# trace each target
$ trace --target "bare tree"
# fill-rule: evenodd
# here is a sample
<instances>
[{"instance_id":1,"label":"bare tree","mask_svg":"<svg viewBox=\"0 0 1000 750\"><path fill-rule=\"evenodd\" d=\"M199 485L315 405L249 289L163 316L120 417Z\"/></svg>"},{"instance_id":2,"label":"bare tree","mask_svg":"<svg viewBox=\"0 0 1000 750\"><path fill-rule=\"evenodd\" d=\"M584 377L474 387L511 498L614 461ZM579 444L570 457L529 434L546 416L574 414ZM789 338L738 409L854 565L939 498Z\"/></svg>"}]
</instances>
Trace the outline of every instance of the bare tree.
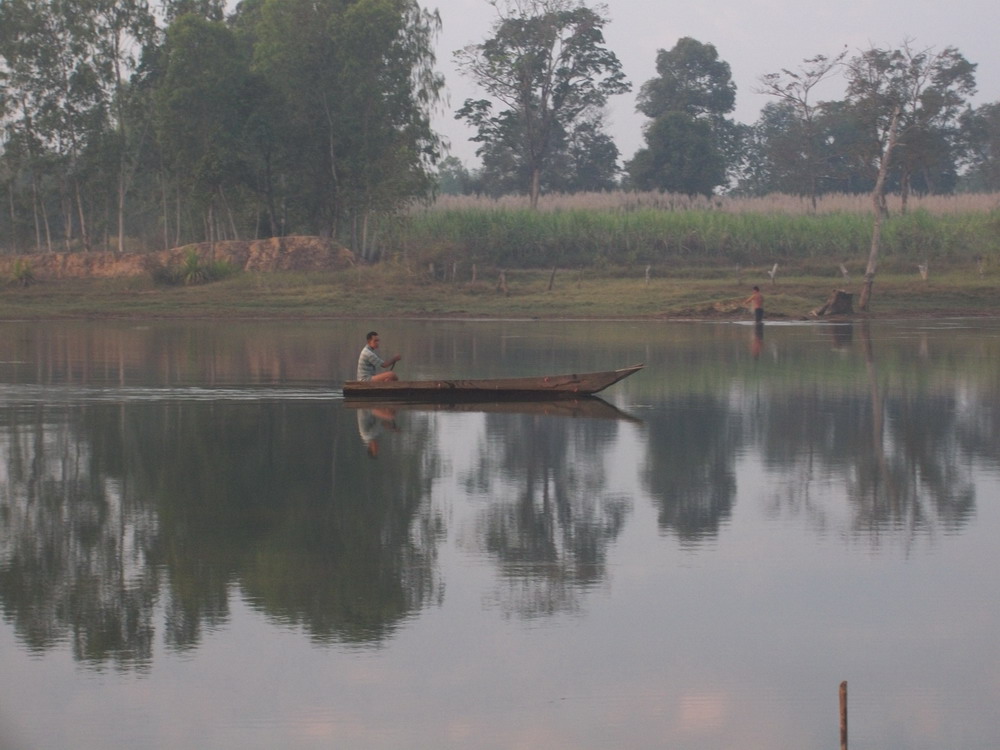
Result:
<instances>
[{"instance_id":1,"label":"bare tree","mask_svg":"<svg viewBox=\"0 0 1000 750\"><path fill-rule=\"evenodd\" d=\"M885 194L886 179L892 154L896 144L897 129L900 118L900 108L897 106L892 115L880 161L878 175L872 194L872 198L874 214L872 239L868 263L865 274L859 301L859 307L863 312L868 312L870 299L877 267L877 263L880 246L882 224L887 212Z\"/></svg>"},{"instance_id":2,"label":"bare tree","mask_svg":"<svg viewBox=\"0 0 1000 750\"><path fill-rule=\"evenodd\" d=\"M801 126L801 150L805 157L808 170L812 210L816 210L817 198L821 168L821 162L817 145L818 130L816 121L823 103L811 101L814 90L818 85L833 75L833 71L841 64L847 53L846 49L833 57L819 55L804 60L797 70L783 69L779 72L762 75L759 79L760 86L755 89L755 93L773 96L791 105L799 118Z\"/></svg>"}]
</instances>

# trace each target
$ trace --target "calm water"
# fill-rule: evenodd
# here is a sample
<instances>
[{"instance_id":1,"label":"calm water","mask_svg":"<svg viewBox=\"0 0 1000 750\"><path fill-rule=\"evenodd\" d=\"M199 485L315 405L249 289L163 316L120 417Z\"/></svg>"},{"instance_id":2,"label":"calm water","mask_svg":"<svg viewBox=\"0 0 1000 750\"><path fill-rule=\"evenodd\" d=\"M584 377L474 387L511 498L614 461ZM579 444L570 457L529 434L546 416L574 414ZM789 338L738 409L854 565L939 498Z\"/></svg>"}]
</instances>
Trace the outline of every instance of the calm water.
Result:
<instances>
[{"instance_id":1,"label":"calm water","mask_svg":"<svg viewBox=\"0 0 1000 750\"><path fill-rule=\"evenodd\" d=\"M1000 572L1000 321L946 320L843 326L769 323L759 336L752 326L704 323L392 322L0 325L0 749L382 749L830 748L839 746L838 685L849 681L851 749L1000 748ZM344 401L338 385L352 373L365 331L374 326L405 377L518 375L604 369L645 361L646 369L605 392L606 403L497 410L364 409Z\"/></svg>"}]
</instances>

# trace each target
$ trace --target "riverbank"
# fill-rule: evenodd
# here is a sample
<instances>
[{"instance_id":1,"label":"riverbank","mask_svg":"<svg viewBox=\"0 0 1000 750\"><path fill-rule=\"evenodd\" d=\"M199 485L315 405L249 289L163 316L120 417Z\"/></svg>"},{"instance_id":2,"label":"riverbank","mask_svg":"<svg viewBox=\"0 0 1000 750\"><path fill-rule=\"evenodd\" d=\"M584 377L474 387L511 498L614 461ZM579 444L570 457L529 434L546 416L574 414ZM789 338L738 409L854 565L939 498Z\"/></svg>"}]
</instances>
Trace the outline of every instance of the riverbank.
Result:
<instances>
[{"instance_id":1,"label":"riverbank","mask_svg":"<svg viewBox=\"0 0 1000 750\"><path fill-rule=\"evenodd\" d=\"M259 272L244 271L212 283L172 286L158 285L149 277L41 279L23 286L9 284L0 293L0 320L149 318L312 319L396 317L667 319L741 319L749 316L742 304L755 284L763 289L768 319L806 319L838 289L853 293L856 307L862 279L827 276L780 269L773 283L765 269L725 270L690 268L655 272L647 279L643 269L512 271L469 280L438 278L397 265L381 264L331 270ZM1000 316L1000 272L975 273L964 269L936 272L931 269L926 280L916 272L887 272L876 277L870 315L889 317L924 316Z\"/></svg>"}]
</instances>

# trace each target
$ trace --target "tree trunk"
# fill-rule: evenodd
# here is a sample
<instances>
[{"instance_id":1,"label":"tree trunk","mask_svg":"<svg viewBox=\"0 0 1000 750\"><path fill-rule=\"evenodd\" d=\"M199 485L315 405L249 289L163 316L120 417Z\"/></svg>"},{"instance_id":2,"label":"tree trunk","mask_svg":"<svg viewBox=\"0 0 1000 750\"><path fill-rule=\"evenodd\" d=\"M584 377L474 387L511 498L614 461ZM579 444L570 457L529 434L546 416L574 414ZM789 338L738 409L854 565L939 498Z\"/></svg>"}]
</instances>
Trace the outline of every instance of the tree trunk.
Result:
<instances>
[{"instance_id":1,"label":"tree trunk","mask_svg":"<svg viewBox=\"0 0 1000 750\"><path fill-rule=\"evenodd\" d=\"M530 206L532 210L537 209L539 200L540 190L540 169L536 167L532 172L532 179L530 191Z\"/></svg>"},{"instance_id":2,"label":"tree trunk","mask_svg":"<svg viewBox=\"0 0 1000 750\"><path fill-rule=\"evenodd\" d=\"M16 230L17 226L14 199L14 190L12 182L8 190L10 221L10 246L9 251L12 255L17 253L17 234ZM982 275L982 263L980 259L980 275Z\"/></svg>"},{"instance_id":3,"label":"tree trunk","mask_svg":"<svg viewBox=\"0 0 1000 750\"><path fill-rule=\"evenodd\" d=\"M83 247L85 252L90 252L92 248L86 217L78 180L74 180L76 199L81 236Z\"/></svg>"},{"instance_id":4,"label":"tree trunk","mask_svg":"<svg viewBox=\"0 0 1000 750\"><path fill-rule=\"evenodd\" d=\"M889 129L886 147L881 158L877 180L872 195L874 214L872 241L868 263L865 274L859 301L859 309L868 313L873 284L876 272L883 220L886 213L885 186L887 174L892 152L895 146L897 129L901 109L897 106L893 113Z\"/></svg>"},{"instance_id":5,"label":"tree trunk","mask_svg":"<svg viewBox=\"0 0 1000 750\"><path fill-rule=\"evenodd\" d=\"M126 182L124 172L124 167L120 165L119 172L118 186L117 227L117 252L120 254L125 251L125 220L126 198Z\"/></svg>"}]
</instances>

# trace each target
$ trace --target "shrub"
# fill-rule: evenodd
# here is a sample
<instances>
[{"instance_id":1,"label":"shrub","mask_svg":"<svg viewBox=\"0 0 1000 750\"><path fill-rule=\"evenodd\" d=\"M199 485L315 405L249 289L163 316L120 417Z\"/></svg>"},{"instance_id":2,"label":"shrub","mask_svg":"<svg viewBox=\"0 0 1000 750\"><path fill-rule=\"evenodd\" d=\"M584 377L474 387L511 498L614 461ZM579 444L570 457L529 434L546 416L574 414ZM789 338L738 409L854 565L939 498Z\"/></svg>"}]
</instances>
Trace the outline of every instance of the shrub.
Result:
<instances>
[{"instance_id":1,"label":"shrub","mask_svg":"<svg viewBox=\"0 0 1000 750\"><path fill-rule=\"evenodd\" d=\"M31 265L19 259L14 261L11 271L11 283L19 287L27 287L36 281Z\"/></svg>"},{"instance_id":2,"label":"shrub","mask_svg":"<svg viewBox=\"0 0 1000 750\"><path fill-rule=\"evenodd\" d=\"M156 265L149 270L155 283L168 286L193 285L213 282L227 277L235 273L236 269L229 263L225 261L204 261L196 250L192 249L187 252L183 264L170 266Z\"/></svg>"}]
</instances>

